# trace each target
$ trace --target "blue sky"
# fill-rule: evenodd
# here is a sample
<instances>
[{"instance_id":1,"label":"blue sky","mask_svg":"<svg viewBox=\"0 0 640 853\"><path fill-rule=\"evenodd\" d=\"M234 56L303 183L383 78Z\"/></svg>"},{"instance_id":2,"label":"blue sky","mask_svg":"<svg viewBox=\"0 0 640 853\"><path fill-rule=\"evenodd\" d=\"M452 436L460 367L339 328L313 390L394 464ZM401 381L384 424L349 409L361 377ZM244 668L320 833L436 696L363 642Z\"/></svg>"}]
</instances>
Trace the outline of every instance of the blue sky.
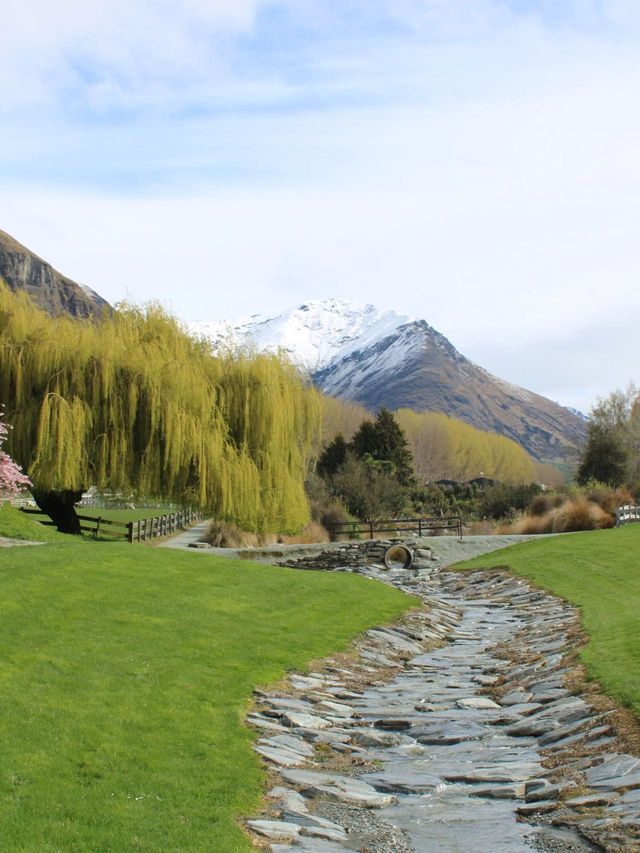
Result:
<instances>
[{"instance_id":1,"label":"blue sky","mask_svg":"<svg viewBox=\"0 0 640 853\"><path fill-rule=\"evenodd\" d=\"M635 378L633 364L639 307L640 121L637 104L640 81L640 5L634 0L342 0L330 4L316 0L106 0L102 2L27 0L3 13L3 50L0 56L0 226L75 279L90 285L110 300L159 298L186 320L233 318L259 311L277 311L305 300L338 296L424 317L466 354L501 377L586 410L598 396Z\"/></svg>"}]
</instances>

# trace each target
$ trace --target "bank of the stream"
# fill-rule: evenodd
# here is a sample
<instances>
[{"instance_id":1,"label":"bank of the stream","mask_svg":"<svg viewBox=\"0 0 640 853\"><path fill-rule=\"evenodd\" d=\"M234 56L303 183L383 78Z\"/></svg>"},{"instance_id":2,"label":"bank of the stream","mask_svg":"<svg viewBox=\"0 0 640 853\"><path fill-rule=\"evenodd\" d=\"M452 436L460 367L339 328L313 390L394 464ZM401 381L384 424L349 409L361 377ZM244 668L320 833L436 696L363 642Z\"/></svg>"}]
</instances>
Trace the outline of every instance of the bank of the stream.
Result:
<instances>
[{"instance_id":1,"label":"bank of the stream","mask_svg":"<svg viewBox=\"0 0 640 853\"><path fill-rule=\"evenodd\" d=\"M502 566L580 607L582 626L590 640L580 653L591 677L599 682L607 693L620 703L632 709L640 720L640 576L640 525L631 525L623 528L572 534L565 536L536 539L496 553L487 554L457 565L455 569L464 570Z\"/></svg>"}]
</instances>

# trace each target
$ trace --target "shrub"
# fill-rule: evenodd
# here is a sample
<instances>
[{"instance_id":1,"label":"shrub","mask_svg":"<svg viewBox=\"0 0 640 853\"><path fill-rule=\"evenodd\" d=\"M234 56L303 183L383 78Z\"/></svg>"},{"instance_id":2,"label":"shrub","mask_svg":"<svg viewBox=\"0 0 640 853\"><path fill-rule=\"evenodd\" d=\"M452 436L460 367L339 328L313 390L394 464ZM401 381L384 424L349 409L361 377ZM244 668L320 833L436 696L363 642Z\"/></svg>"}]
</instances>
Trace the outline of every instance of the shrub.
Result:
<instances>
[{"instance_id":1,"label":"shrub","mask_svg":"<svg viewBox=\"0 0 640 853\"><path fill-rule=\"evenodd\" d=\"M333 499L325 502L321 501L311 501L311 513L312 521L320 524L326 530L330 530L333 523L340 523L352 520L352 518L342 503L337 499Z\"/></svg>"}]
</instances>

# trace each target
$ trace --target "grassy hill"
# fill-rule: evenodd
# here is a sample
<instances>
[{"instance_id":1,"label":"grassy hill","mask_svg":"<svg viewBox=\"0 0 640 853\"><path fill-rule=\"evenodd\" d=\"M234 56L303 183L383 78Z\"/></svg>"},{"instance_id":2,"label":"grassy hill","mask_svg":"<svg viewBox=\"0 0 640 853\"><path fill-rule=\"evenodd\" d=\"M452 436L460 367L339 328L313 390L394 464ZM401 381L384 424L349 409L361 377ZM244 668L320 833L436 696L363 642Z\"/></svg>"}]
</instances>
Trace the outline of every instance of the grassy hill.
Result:
<instances>
[{"instance_id":1,"label":"grassy hill","mask_svg":"<svg viewBox=\"0 0 640 853\"><path fill-rule=\"evenodd\" d=\"M61 536L14 512L2 510L0 534L51 540L39 546L0 549L0 849L32 851L244 851L250 848L235 820L257 808L263 775L242 722L254 687L276 681L283 672L343 648L355 634L378 622L390 621L414 602L395 590L352 575L302 572L136 545L94 542Z\"/></svg>"},{"instance_id":2,"label":"grassy hill","mask_svg":"<svg viewBox=\"0 0 640 853\"><path fill-rule=\"evenodd\" d=\"M640 525L623 528L572 534L524 543L459 564L456 569L504 567L578 606L581 610L582 624L591 641L580 652L590 675L597 680L608 694L640 716L640 563Z\"/></svg>"}]
</instances>

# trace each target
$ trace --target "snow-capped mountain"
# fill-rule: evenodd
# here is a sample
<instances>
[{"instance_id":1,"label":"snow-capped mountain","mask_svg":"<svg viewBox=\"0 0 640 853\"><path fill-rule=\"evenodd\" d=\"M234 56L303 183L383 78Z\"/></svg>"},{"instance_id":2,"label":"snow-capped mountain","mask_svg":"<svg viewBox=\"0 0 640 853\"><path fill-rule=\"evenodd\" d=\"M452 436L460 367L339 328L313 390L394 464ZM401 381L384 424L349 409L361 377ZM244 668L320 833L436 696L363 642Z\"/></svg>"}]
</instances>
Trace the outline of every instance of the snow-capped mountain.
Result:
<instances>
[{"instance_id":1,"label":"snow-capped mountain","mask_svg":"<svg viewBox=\"0 0 640 853\"><path fill-rule=\"evenodd\" d=\"M227 341L253 346L260 351L273 351L284 349L294 362L310 372L318 370L356 350L362 349L394 332L397 328L414 319L391 311L382 312L373 305L360 305L340 299L331 299L320 301L311 301L273 317L256 314L233 325L227 322L219 323L191 323L190 328L195 334L210 338L215 344Z\"/></svg>"},{"instance_id":2,"label":"snow-capped mountain","mask_svg":"<svg viewBox=\"0 0 640 853\"><path fill-rule=\"evenodd\" d=\"M309 302L275 317L254 316L235 325L198 323L190 325L193 332L219 343L227 341L248 345L262 351L286 350L293 360L308 372L317 386L327 394L361 403L373 411L385 406L394 409L405 407L420 411L437 411L456 417L478 428L497 432L517 441L535 457L547 461L565 461L573 458L585 435L585 422L577 414L539 395L499 379L458 352L448 339L425 321L392 312L382 312L371 305L359 305L339 299Z\"/></svg>"}]
</instances>

